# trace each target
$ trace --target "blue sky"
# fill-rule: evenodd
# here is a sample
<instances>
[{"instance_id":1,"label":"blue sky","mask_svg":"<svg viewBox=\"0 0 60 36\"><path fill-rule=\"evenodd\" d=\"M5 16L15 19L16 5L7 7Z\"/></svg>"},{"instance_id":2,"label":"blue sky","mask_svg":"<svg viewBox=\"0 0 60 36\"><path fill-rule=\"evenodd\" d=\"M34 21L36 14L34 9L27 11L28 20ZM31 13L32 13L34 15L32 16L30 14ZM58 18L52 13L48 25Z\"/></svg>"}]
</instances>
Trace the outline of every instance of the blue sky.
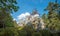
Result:
<instances>
[{"instance_id":1,"label":"blue sky","mask_svg":"<svg viewBox=\"0 0 60 36\"><path fill-rule=\"evenodd\" d=\"M53 2L56 0L17 0L17 4L18 2L17 6L18 4L19 8L17 12L12 14L13 18L15 18L17 21L17 16L18 16L23 13L27 12L31 13L34 8L36 8L37 9L39 14L42 15L44 13L46 13L46 11L44 11L44 7L45 9L50 1Z\"/></svg>"}]
</instances>

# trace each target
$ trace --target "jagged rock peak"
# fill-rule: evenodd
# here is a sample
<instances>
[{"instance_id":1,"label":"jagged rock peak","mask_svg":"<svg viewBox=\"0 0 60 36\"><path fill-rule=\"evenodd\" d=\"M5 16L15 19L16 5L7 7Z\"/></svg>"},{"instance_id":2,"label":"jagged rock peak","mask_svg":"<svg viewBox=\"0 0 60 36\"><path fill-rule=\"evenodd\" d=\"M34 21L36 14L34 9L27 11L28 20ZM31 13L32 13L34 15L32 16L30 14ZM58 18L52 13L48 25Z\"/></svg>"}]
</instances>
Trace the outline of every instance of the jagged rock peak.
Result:
<instances>
[{"instance_id":1,"label":"jagged rock peak","mask_svg":"<svg viewBox=\"0 0 60 36\"><path fill-rule=\"evenodd\" d=\"M39 14L37 10L38 9L34 9L32 13L30 14L32 15Z\"/></svg>"}]
</instances>

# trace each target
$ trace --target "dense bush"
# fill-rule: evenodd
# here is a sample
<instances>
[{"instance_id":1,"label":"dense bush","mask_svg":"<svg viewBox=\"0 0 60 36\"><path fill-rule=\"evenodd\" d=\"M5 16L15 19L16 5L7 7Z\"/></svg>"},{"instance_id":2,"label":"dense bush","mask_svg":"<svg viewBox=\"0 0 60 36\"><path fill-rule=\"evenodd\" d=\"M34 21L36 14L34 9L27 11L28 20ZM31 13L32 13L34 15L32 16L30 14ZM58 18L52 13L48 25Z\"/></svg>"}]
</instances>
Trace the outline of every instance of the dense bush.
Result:
<instances>
[{"instance_id":1,"label":"dense bush","mask_svg":"<svg viewBox=\"0 0 60 36\"><path fill-rule=\"evenodd\" d=\"M10 28L6 28L0 29L0 36L18 36L19 35L17 29L15 28L8 27Z\"/></svg>"}]
</instances>

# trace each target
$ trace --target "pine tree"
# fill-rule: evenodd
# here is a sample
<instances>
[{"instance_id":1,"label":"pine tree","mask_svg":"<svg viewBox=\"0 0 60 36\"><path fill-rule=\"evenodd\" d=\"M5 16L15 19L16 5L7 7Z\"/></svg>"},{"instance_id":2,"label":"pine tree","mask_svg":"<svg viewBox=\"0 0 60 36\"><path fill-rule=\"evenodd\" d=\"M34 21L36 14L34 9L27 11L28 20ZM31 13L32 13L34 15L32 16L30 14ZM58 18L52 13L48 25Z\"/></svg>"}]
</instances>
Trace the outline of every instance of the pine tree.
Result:
<instances>
[{"instance_id":1,"label":"pine tree","mask_svg":"<svg viewBox=\"0 0 60 36\"><path fill-rule=\"evenodd\" d=\"M46 9L47 11L48 9L48 20L47 24L49 29L52 30L60 30L59 25L60 27L60 22L59 24L60 20L59 21L58 17L59 5L56 1L55 3L53 2L49 2L49 4Z\"/></svg>"},{"instance_id":2,"label":"pine tree","mask_svg":"<svg viewBox=\"0 0 60 36\"><path fill-rule=\"evenodd\" d=\"M13 13L14 10L16 12L18 10L18 6L15 5L17 4L16 0L0 0L0 25L3 24L2 26L12 26L13 25L12 18L10 14Z\"/></svg>"}]
</instances>

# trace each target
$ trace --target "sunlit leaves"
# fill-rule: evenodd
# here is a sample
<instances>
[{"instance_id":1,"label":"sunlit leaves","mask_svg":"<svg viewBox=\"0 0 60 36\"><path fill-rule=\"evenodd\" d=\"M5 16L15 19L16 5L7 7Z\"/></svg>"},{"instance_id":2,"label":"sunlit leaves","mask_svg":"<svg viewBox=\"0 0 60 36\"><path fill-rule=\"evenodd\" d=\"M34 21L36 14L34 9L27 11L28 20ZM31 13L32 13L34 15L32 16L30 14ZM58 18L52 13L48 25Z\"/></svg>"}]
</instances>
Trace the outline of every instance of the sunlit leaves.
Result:
<instances>
[{"instance_id":1,"label":"sunlit leaves","mask_svg":"<svg viewBox=\"0 0 60 36\"><path fill-rule=\"evenodd\" d=\"M58 13L60 9L59 8L60 4L59 3L49 2L49 3L46 9L44 9L48 11L48 15L46 15L45 17L46 19L43 19L46 21L44 21L46 25L46 29L47 28L51 30L60 30L59 28L60 24L59 21L60 23L59 16L58 14L60 13ZM46 16L48 17L47 19ZM45 16L41 16L43 17Z\"/></svg>"}]
</instances>

